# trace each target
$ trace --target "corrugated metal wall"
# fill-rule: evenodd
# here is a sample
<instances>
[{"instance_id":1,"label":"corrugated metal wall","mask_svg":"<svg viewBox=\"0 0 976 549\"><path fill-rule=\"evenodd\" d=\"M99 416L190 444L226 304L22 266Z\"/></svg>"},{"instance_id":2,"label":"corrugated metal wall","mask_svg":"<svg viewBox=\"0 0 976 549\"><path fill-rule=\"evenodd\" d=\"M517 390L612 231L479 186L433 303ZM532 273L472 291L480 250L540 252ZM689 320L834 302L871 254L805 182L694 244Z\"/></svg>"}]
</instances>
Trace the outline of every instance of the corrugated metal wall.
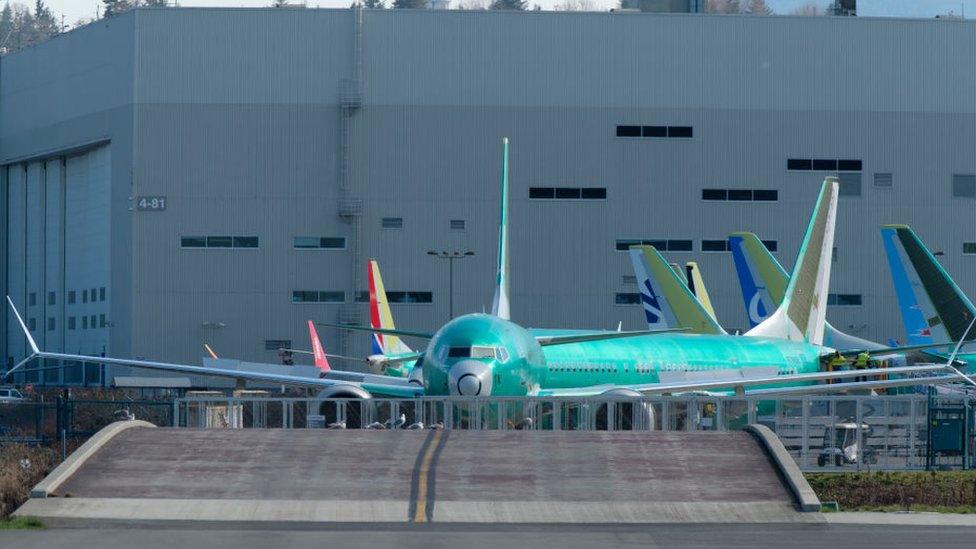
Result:
<instances>
[{"instance_id":1,"label":"corrugated metal wall","mask_svg":"<svg viewBox=\"0 0 976 549\"><path fill-rule=\"evenodd\" d=\"M724 239L730 231L749 229L779 243L778 258L790 268L823 173L787 171L786 158L862 159L861 194L841 199L832 292L863 294L861 307L831 307L827 316L836 327L881 340L902 334L877 231L880 222L911 222L967 292L976 289L975 257L962 255L962 241L976 241L972 199L951 198L952 173L975 173L976 113L976 26L972 22L825 18L704 16L591 13L516 13L384 10L363 12L360 27L352 10L139 9L101 30L99 24L59 39L125 70L131 53L131 81L102 83L95 65L80 75L58 68L79 56L56 43L4 58L0 98L0 157L58 148L99 135L112 141L108 211L111 221L113 350L119 354L197 362L207 341L224 356L274 361L263 342L279 338L306 347L305 319L336 321L357 308L353 296L366 286L353 257L379 259L388 290L433 291L434 303L393 305L398 326L421 329L435 328L448 317L448 264L425 255L427 250L473 250L477 255L455 264L455 311L468 312L490 307L497 227L500 138L512 137L512 302L515 319L529 326L640 327L640 306L614 305L615 292L636 292L626 254L614 250L615 239L693 239L696 252L667 253L673 261L699 260L721 321L734 329L748 326L728 253L700 253L702 239ZM82 97L73 109L33 121L10 111L10 105L31 106L13 80L31 67L49 67L55 88L103 86L113 101ZM627 139L614 137L617 124L694 126L693 139ZM535 186L606 187L606 201L529 200L528 189ZM181 235L258 235L258 249L183 249ZM777 189L776 204L701 201L702 188ZM8 174L11 228L25 224L13 204L34 204L13 165ZM294 290L344 290L347 304L292 304ZM295 250L295 236L347 237L346 250ZM137 212L128 197L166 195L166 212ZM361 215L339 216L342 198L362 199ZM367 337L353 336L345 353L366 353ZM893 187L874 187L873 175L893 173ZM338 349L338 333L322 330L326 347ZM403 218L402 229L382 229L387 217ZM107 44L131 40L131 50L107 51ZM20 249L24 233L9 233L10 249ZM338 189L343 155L347 155L345 191ZM9 290L24 295L28 289L12 276ZM346 105L348 136L342 132L340 105ZM465 220L465 229L451 229L450 220ZM7 273L24 273L14 259Z\"/></svg>"}]
</instances>

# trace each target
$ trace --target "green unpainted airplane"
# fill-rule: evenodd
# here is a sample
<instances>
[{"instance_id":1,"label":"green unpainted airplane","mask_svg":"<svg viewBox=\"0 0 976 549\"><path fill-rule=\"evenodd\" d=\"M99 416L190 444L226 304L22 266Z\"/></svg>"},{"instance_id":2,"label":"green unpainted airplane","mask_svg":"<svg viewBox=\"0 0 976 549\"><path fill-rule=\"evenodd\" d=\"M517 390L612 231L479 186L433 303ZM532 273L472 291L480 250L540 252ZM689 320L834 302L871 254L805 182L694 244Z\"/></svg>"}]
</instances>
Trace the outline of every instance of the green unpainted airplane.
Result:
<instances>
[{"instance_id":1,"label":"green unpainted airplane","mask_svg":"<svg viewBox=\"0 0 976 549\"><path fill-rule=\"evenodd\" d=\"M391 362L416 360L422 374L419 386L407 378L340 371L344 378L314 378L119 358L86 356L40 350L9 297L8 301L33 352L16 367L36 358L122 365L177 372L319 388L321 398L335 397L494 396L579 396L602 395L627 396L686 392L745 393L794 393L947 382L959 376L940 365L866 369L853 372L824 372L820 363L836 351L823 345L824 322L839 184L834 177L824 181L782 302L772 315L743 336L678 333L671 330L627 332L530 330L510 320L508 292L508 139L503 140L501 210L496 285L491 314L467 314L451 320L434 333L330 324L325 325L402 337L415 337L430 340L423 352L385 357ZM868 378L886 376L882 379L833 385L818 382L853 377ZM909 374L923 377L910 379L899 377Z\"/></svg>"}]
</instances>

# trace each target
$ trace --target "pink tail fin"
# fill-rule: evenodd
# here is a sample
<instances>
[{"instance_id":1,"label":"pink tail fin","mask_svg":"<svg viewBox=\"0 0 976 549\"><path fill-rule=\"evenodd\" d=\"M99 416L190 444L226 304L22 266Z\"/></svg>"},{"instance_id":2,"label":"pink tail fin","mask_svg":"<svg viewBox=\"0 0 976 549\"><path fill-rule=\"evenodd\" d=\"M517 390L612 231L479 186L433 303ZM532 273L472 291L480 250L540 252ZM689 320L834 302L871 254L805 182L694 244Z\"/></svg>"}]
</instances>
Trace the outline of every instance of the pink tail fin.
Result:
<instances>
[{"instance_id":1,"label":"pink tail fin","mask_svg":"<svg viewBox=\"0 0 976 549\"><path fill-rule=\"evenodd\" d=\"M317 333L314 327L314 323L310 320L308 320L308 324L315 366L319 368L323 373L328 372L331 368L322 345L320 341Z\"/></svg>"}]
</instances>

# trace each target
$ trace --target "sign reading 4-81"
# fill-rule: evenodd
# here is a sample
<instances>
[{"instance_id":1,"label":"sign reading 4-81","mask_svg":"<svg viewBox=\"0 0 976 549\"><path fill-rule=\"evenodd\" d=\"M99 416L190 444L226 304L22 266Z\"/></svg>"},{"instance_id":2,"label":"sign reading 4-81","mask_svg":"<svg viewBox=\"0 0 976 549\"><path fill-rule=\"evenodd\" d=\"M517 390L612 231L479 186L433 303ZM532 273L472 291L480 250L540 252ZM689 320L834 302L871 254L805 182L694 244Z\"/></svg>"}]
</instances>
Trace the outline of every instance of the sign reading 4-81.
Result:
<instances>
[{"instance_id":1,"label":"sign reading 4-81","mask_svg":"<svg viewBox=\"0 0 976 549\"><path fill-rule=\"evenodd\" d=\"M164 196L140 196L137 200L137 211L162 211L166 210L167 198Z\"/></svg>"}]
</instances>

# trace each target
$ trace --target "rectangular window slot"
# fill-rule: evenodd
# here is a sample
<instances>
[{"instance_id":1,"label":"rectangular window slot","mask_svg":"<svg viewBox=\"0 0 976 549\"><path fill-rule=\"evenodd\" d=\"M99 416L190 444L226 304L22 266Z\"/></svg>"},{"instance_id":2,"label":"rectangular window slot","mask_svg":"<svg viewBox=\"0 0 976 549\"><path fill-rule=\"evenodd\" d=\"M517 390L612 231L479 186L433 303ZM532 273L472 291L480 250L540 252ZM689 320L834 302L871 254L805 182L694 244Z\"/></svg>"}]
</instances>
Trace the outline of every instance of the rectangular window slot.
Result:
<instances>
[{"instance_id":1,"label":"rectangular window slot","mask_svg":"<svg viewBox=\"0 0 976 549\"><path fill-rule=\"evenodd\" d=\"M685 252L689 251L693 251L693 241L684 239L618 239L615 243L615 249L618 251L629 251L630 247L641 245L654 247L659 251Z\"/></svg>"},{"instance_id":2,"label":"rectangular window slot","mask_svg":"<svg viewBox=\"0 0 976 549\"><path fill-rule=\"evenodd\" d=\"M292 303L341 303L345 302L345 292L341 291L326 291L304 290L293 291Z\"/></svg>"},{"instance_id":3,"label":"rectangular window slot","mask_svg":"<svg viewBox=\"0 0 976 549\"><path fill-rule=\"evenodd\" d=\"M976 254L976 242L963 242L963 254Z\"/></svg>"},{"instance_id":4,"label":"rectangular window slot","mask_svg":"<svg viewBox=\"0 0 976 549\"><path fill-rule=\"evenodd\" d=\"M625 305L640 304L640 294L631 292L619 292L615 294L615 304L620 305Z\"/></svg>"},{"instance_id":5,"label":"rectangular window slot","mask_svg":"<svg viewBox=\"0 0 976 549\"><path fill-rule=\"evenodd\" d=\"M829 171L834 172L838 171L847 172L861 172L863 164L861 159L805 159L789 158L787 161L787 169L791 171Z\"/></svg>"},{"instance_id":6,"label":"rectangular window slot","mask_svg":"<svg viewBox=\"0 0 976 549\"><path fill-rule=\"evenodd\" d=\"M725 252L729 251L729 245L727 240L702 240L701 245L701 252Z\"/></svg>"},{"instance_id":7,"label":"rectangular window slot","mask_svg":"<svg viewBox=\"0 0 976 549\"><path fill-rule=\"evenodd\" d=\"M668 128L665 126L643 126L643 137L668 137Z\"/></svg>"},{"instance_id":8,"label":"rectangular window slot","mask_svg":"<svg viewBox=\"0 0 976 549\"><path fill-rule=\"evenodd\" d=\"M616 128L616 137L641 137L641 126L637 126L618 125Z\"/></svg>"},{"instance_id":9,"label":"rectangular window slot","mask_svg":"<svg viewBox=\"0 0 976 549\"><path fill-rule=\"evenodd\" d=\"M259 238L256 236L182 236L180 240L182 248L259 248ZM94 301L94 292L91 299Z\"/></svg>"},{"instance_id":10,"label":"rectangular window slot","mask_svg":"<svg viewBox=\"0 0 976 549\"><path fill-rule=\"evenodd\" d=\"M594 187L577 188L575 187L529 187L529 199L543 199L592 200L606 200L606 188Z\"/></svg>"},{"instance_id":11,"label":"rectangular window slot","mask_svg":"<svg viewBox=\"0 0 976 549\"><path fill-rule=\"evenodd\" d=\"M68 330L76 330L76 317L72 316L68 318L68 326L67 324Z\"/></svg>"},{"instance_id":12,"label":"rectangular window slot","mask_svg":"<svg viewBox=\"0 0 976 549\"><path fill-rule=\"evenodd\" d=\"M831 159L812 159L812 169L815 171L837 171L837 160Z\"/></svg>"},{"instance_id":13,"label":"rectangular window slot","mask_svg":"<svg viewBox=\"0 0 976 549\"><path fill-rule=\"evenodd\" d=\"M763 240L761 241L770 252L777 252L778 248L778 242L775 240Z\"/></svg>"},{"instance_id":14,"label":"rectangular window slot","mask_svg":"<svg viewBox=\"0 0 976 549\"><path fill-rule=\"evenodd\" d=\"M75 304L76 302L76 291L71 289L68 293L68 304Z\"/></svg>"},{"instance_id":15,"label":"rectangular window slot","mask_svg":"<svg viewBox=\"0 0 976 549\"><path fill-rule=\"evenodd\" d=\"M466 223L464 219L451 219L450 222L450 230L465 230L466 226Z\"/></svg>"},{"instance_id":16,"label":"rectangular window slot","mask_svg":"<svg viewBox=\"0 0 976 549\"><path fill-rule=\"evenodd\" d=\"M675 138L693 138L693 128L689 126L668 126L668 137Z\"/></svg>"},{"instance_id":17,"label":"rectangular window slot","mask_svg":"<svg viewBox=\"0 0 976 549\"><path fill-rule=\"evenodd\" d=\"M726 189L702 189L702 200L719 201L723 201L727 200L728 192Z\"/></svg>"},{"instance_id":18,"label":"rectangular window slot","mask_svg":"<svg viewBox=\"0 0 976 549\"><path fill-rule=\"evenodd\" d=\"M292 349L292 340L275 340L265 340L264 343L265 350L272 351L277 351L281 349Z\"/></svg>"},{"instance_id":19,"label":"rectangular window slot","mask_svg":"<svg viewBox=\"0 0 976 549\"><path fill-rule=\"evenodd\" d=\"M764 189L711 189L702 189L702 200L711 201L754 201L773 202L778 200L778 190Z\"/></svg>"},{"instance_id":20,"label":"rectangular window slot","mask_svg":"<svg viewBox=\"0 0 976 549\"><path fill-rule=\"evenodd\" d=\"M753 194L751 190L743 189L730 189L728 193L728 201L752 201L753 197Z\"/></svg>"},{"instance_id":21,"label":"rectangular window slot","mask_svg":"<svg viewBox=\"0 0 976 549\"><path fill-rule=\"evenodd\" d=\"M862 305L862 298L861 294L836 294L832 293L828 295L828 300L827 304L833 306L858 306Z\"/></svg>"},{"instance_id":22,"label":"rectangular window slot","mask_svg":"<svg viewBox=\"0 0 976 549\"><path fill-rule=\"evenodd\" d=\"M838 163L837 171L847 171L858 172L862 171L862 160L844 160L842 159L837 161Z\"/></svg>"},{"instance_id":23,"label":"rectangular window slot","mask_svg":"<svg viewBox=\"0 0 976 549\"><path fill-rule=\"evenodd\" d=\"M328 237L306 236L296 236L293 240L293 247L297 249L345 249L346 245L346 241L345 237Z\"/></svg>"},{"instance_id":24,"label":"rectangular window slot","mask_svg":"<svg viewBox=\"0 0 976 549\"><path fill-rule=\"evenodd\" d=\"M787 169L792 171L803 170L812 170L812 161L809 159L787 159Z\"/></svg>"},{"instance_id":25,"label":"rectangular window slot","mask_svg":"<svg viewBox=\"0 0 976 549\"><path fill-rule=\"evenodd\" d=\"M876 187L889 188L893 186L893 173L883 173L875 172L874 175L874 186Z\"/></svg>"},{"instance_id":26,"label":"rectangular window slot","mask_svg":"<svg viewBox=\"0 0 976 549\"><path fill-rule=\"evenodd\" d=\"M381 223L381 227L385 229L401 229L403 226L403 219L400 217L383 217Z\"/></svg>"}]
</instances>

